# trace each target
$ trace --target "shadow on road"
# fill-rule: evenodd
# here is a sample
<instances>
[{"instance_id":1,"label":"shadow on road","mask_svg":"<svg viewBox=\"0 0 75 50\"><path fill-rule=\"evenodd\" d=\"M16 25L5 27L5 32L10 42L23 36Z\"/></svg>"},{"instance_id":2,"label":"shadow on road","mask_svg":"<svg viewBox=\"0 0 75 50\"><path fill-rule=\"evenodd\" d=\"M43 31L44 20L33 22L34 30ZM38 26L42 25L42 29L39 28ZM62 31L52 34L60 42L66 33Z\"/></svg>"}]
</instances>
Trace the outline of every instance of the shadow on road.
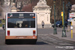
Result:
<instances>
[{"instance_id":1,"label":"shadow on road","mask_svg":"<svg viewBox=\"0 0 75 50\"><path fill-rule=\"evenodd\" d=\"M37 42L36 45L49 45L47 43L41 42Z\"/></svg>"},{"instance_id":2,"label":"shadow on road","mask_svg":"<svg viewBox=\"0 0 75 50\"><path fill-rule=\"evenodd\" d=\"M44 43L44 42L37 42L36 44L26 44L26 43L23 44L23 43L17 43L17 44L5 44L5 45L48 45L47 43ZM3 45L4 45L4 44Z\"/></svg>"}]
</instances>

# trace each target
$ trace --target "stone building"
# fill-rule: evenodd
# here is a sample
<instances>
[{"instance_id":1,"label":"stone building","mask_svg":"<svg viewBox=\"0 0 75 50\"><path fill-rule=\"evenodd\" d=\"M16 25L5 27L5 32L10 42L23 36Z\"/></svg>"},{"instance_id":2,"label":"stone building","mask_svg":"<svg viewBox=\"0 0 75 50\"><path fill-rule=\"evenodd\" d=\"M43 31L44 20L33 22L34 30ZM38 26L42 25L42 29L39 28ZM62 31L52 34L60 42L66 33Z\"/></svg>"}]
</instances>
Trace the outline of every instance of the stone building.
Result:
<instances>
[{"instance_id":1,"label":"stone building","mask_svg":"<svg viewBox=\"0 0 75 50\"><path fill-rule=\"evenodd\" d=\"M17 12L17 8L15 7L15 3L13 3L11 8L11 12Z\"/></svg>"},{"instance_id":2,"label":"stone building","mask_svg":"<svg viewBox=\"0 0 75 50\"><path fill-rule=\"evenodd\" d=\"M37 20L38 28L42 28L42 22L44 22L44 27L47 28L51 27L50 18L51 8L47 5L46 0L39 0L39 1L35 7L34 5L33 12L35 12L37 15Z\"/></svg>"},{"instance_id":3,"label":"stone building","mask_svg":"<svg viewBox=\"0 0 75 50\"><path fill-rule=\"evenodd\" d=\"M25 1L23 0L4 0L3 4L4 3L2 6L2 11L3 9L2 14L2 15L5 20L5 14L8 12L17 12L18 8L21 9L21 2ZM20 10L19 9L19 11L20 11Z\"/></svg>"}]
</instances>

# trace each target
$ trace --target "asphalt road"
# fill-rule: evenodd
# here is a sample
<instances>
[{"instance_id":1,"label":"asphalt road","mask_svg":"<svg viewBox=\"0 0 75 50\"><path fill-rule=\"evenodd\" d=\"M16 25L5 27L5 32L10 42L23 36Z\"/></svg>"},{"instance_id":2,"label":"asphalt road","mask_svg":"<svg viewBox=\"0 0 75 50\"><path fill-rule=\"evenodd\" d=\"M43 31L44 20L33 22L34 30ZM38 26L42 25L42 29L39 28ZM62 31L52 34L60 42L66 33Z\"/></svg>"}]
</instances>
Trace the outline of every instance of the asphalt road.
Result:
<instances>
[{"instance_id":1,"label":"asphalt road","mask_svg":"<svg viewBox=\"0 0 75 50\"><path fill-rule=\"evenodd\" d=\"M8 45L6 45L5 42L5 35L4 30L0 30L0 50L67 50L69 49L65 48L65 46L59 46L56 44L52 43L53 41L52 42L53 39L49 37L48 38L48 34L52 33L53 31L53 29L51 28L47 28L49 29L38 29L38 38L37 43L33 45L34 44L16 44L12 45L14 44ZM51 42L50 43L50 41L51 41ZM67 47L68 46L66 46L66 47ZM71 48L71 50L72 50L72 49Z\"/></svg>"}]
</instances>

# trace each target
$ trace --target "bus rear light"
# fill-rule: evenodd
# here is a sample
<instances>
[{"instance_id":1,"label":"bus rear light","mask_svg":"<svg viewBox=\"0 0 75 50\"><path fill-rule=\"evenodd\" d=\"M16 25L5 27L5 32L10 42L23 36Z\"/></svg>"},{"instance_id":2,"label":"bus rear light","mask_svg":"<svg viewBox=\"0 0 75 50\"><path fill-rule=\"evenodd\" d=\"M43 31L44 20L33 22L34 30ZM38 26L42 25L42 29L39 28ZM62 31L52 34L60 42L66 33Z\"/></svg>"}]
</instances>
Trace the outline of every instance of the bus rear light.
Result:
<instances>
[{"instance_id":1,"label":"bus rear light","mask_svg":"<svg viewBox=\"0 0 75 50\"><path fill-rule=\"evenodd\" d=\"M10 18L9 16L8 18Z\"/></svg>"},{"instance_id":2,"label":"bus rear light","mask_svg":"<svg viewBox=\"0 0 75 50\"><path fill-rule=\"evenodd\" d=\"M34 16L33 18L35 18Z\"/></svg>"},{"instance_id":3,"label":"bus rear light","mask_svg":"<svg viewBox=\"0 0 75 50\"><path fill-rule=\"evenodd\" d=\"M10 35L10 31L8 29L7 33L8 37Z\"/></svg>"},{"instance_id":4,"label":"bus rear light","mask_svg":"<svg viewBox=\"0 0 75 50\"><path fill-rule=\"evenodd\" d=\"M33 35L35 35L35 32L37 31L33 30Z\"/></svg>"}]
</instances>

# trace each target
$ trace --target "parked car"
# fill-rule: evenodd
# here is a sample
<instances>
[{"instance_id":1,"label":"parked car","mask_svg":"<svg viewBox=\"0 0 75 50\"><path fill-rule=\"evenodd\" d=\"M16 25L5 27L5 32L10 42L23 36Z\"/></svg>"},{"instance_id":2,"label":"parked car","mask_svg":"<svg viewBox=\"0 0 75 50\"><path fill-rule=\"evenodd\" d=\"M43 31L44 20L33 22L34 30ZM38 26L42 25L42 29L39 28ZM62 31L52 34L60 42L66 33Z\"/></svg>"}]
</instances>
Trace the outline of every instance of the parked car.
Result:
<instances>
[{"instance_id":1,"label":"parked car","mask_svg":"<svg viewBox=\"0 0 75 50\"><path fill-rule=\"evenodd\" d=\"M58 21L54 24L56 24L56 27L63 27L62 22L63 21ZM67 27L68 23L69 22L65 21L65 27ZM51 26L54 28L54 25Z\"/></svg>"},{"instance_id":2,"label":"parked car","mask_svg":"<svg viewBox=\"0 0 75 50\"><path fill-rule=\"evenodd\" d=\"M56 23L56 27L61 27L62 25L62 21L57 21Z\"/></svg>"}]
</instances>

